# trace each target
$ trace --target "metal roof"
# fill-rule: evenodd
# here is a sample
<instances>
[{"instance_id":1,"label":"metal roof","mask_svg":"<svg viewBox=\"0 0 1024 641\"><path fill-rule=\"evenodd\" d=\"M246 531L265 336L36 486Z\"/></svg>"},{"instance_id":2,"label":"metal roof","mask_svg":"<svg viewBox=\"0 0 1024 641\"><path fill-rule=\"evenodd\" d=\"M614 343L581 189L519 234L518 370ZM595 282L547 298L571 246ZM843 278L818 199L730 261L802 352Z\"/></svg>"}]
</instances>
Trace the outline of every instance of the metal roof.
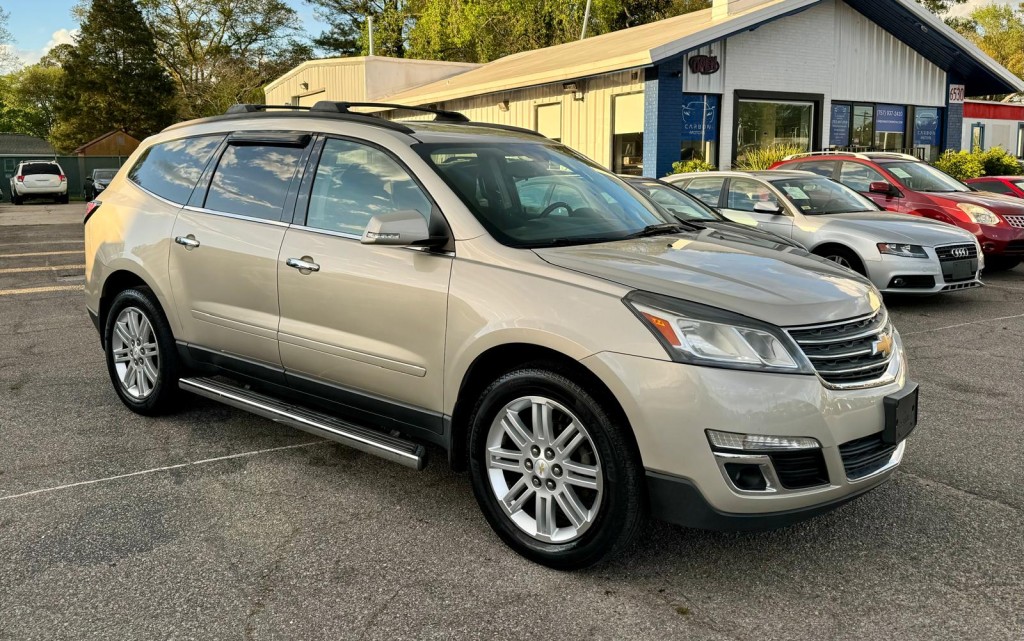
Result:
<instances>
[{"instance_id":1,"label":"metal roof","mask_svg":"<svg viewBox=\"0 0 1024 641\"><path fill-rule=\"evenodd\" d=\"M797 13L817 4L823 0L767 0L746 10L715 18L712 8L564 44L510 55L461 74L394 94L382 99L392 102L421 105L592 76L635 68L647 67L782 17ZM969 96L1024 91L1024 82L978 49L914 0L843 0L943 70L963 78Z\"/></svg>"}]
</instances>

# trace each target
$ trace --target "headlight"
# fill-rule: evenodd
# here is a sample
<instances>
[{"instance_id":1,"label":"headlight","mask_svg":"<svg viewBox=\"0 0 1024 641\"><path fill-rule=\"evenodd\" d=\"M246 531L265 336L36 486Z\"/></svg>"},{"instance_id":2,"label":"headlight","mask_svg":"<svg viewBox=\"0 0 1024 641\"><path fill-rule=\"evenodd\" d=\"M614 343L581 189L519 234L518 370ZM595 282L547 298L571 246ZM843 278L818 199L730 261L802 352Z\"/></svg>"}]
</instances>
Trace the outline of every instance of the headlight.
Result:
<instances>
[{"instance_id":1,"label":"headlight","mask_svg":"<svg viewBox=\"0 0 1024 641\"><path fill-rule=\"evenodd\" d=\"M770 324L720 309L645 292L632 292L622 299L663 345L672 359L683 363L724 368L787 373L814 374L813 367L793 340L781 329Z\"/></svg>"},{"instance_id":2,"label":"headlight","mask_svg":"<svg viewBox=\"0 0 1024 641\"><path fill-rule=\"evenodd\" d=\"M878 243L877 247L880 253L896 256L914 258L929 258L923 246L895 243Z\"/></svg>"},{"instance_id":3,"label":"headlight","mask_svg":"<svg viewBox=\"0 0 1024 641\"><path fill-rule=\"evenodd\" d=\"M956 206L962 211L974 222L978 224L994 225L999 224L1000 220L992 211L985 207L973 204L965 203L961 203Z\"/></svg>"}]
</instances>

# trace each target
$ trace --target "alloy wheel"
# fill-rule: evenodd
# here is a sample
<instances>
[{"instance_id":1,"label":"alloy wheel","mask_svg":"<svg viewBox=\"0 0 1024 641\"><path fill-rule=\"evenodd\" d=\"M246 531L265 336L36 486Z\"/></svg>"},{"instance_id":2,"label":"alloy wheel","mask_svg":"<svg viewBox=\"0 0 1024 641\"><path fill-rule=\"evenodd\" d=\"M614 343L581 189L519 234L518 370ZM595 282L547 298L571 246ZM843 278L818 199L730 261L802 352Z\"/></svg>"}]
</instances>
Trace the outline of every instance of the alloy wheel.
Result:
<instances>
[{"instance_id":1,"label":"alloy wheel","mask_svg":"<svg viewBox=\"0 0 1024 641\"><path fill-rule=\"evenodd\" d=\"M537 540L549 543L565 543L579 538L593 525L600 509L603 490L603 475L600 458L586 427L569 409L554 400L539 396L525 396L507 403L497 414L488 431L486 442L486 470L491 489L505 513L523 532Z\"/></svg>"},{"instance_id":2,"label":"alloy wheel","mask_svg":"<svg viewBox=\"0 0 1024 641\"><path fill-rule=\"evenodd\" d=\"M130 397L142 401L151 395L159 380L159 348L152 325L143 311L136 307L127 307L119 314L114 326L111 342L111 348L115 370L123 388Z\"/></svg>"}]
</instances>

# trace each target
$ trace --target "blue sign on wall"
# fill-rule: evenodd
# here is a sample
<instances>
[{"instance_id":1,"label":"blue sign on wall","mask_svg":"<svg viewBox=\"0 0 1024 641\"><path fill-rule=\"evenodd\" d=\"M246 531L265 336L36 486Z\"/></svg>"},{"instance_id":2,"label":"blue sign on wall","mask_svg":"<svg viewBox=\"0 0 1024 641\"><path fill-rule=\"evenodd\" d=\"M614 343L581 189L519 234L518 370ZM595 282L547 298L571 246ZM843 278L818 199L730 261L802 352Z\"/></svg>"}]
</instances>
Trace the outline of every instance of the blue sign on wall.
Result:
<instances>
[{"instance_id":1,"label":"blue sign on wall","mask_svg":"<svg viewBox=\"0 0 1024 641\"><path fill-rule=\"evenodd\" d=\"M940 130L941 120L938 108L919 108L915 109L914 138L914 145L938 145L940 141Z\"/></svg>"},{"instance_id":2,"label":"blue sign on wall","mask_svg":"<svg viewBox=\"0 0 1024 641\"><path fill-rule=\"evenodd\" d=\"M717 141L719 112L719 95L703 95L687 94L683 96L682 117L682 141L698 141L713 142Z\"/></svg>"},{"instance_id":3,"label":"blue sign on wall","mask_svg":"<svg viewBox=\"0 0 1024 641\"><path fill-rule=\"evenodd\" d=\"M835 146L849 146L852 105L837 104L833 104L830 131L830 145Z\"/></svg>"},{"instance_id":4,"label":"blue sign on wall","mask_svg":"<svg viewBox=\"0 0 1024 641\"><path fill-rule=\"evenodd\" d=\"M897 105L880 105L876 105L876 114L875 131L879 133L904 133L906 129L906 107Z\"/></svg>"}]
</instances>

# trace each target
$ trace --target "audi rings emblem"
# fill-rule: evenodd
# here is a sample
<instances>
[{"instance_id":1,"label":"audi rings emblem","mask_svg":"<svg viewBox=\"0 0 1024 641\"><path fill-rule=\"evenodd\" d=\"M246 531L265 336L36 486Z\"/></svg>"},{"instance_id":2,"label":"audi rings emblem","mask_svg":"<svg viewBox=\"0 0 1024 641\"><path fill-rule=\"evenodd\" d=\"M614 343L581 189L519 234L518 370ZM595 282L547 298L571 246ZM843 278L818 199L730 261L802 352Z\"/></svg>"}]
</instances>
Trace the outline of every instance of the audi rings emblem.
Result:
<instances>
[{"instance_id":1,"label":"audi rings emblem","mask_svg":"<svg viewBox=\"0 0 1024 641\"><path fill-rule=\"evenodd\" d=\"M959 247L952 250L952 256L956 258L966 258L970 256L970 252L968 248Z\"/></svg>"}]
</instances>

